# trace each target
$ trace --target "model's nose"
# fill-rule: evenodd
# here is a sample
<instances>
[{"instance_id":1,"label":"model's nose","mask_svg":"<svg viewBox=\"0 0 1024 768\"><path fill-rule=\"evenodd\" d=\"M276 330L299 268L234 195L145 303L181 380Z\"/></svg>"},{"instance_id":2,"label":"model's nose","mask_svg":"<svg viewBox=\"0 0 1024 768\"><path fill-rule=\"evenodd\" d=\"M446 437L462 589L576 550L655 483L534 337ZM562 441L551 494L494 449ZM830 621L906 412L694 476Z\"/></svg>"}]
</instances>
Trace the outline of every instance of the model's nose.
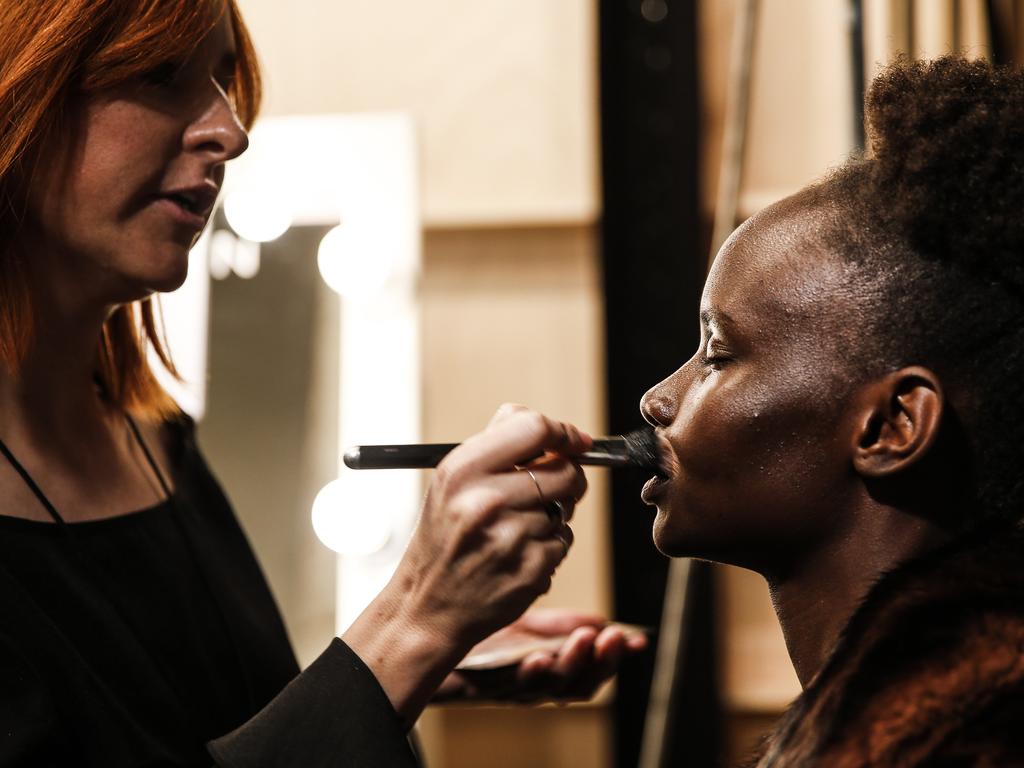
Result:
<instances>
[{"instance_id":1,"label":"model's nose","mask_svg":"<svg viewBox=\"0 0 1024 768\"><path fill-rule=\"evenodd\" d=\"M664 381L653 387L645 393L640 402L640 410L645 420L654 427L666 427L671 424L675 416L675 410L674 399L670 397L665 387Z\"/></svg>"}]
</instances>

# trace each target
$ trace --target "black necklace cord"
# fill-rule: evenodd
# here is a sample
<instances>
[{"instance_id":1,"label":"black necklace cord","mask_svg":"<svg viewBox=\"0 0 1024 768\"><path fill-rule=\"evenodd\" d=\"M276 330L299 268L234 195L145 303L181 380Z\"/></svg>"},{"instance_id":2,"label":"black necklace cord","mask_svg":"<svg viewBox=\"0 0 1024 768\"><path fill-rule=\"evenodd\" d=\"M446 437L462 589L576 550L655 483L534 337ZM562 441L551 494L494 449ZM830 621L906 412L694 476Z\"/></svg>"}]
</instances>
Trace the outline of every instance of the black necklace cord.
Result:
<instances>
[{"instance_id":1,"label":"black necklace cord","mask_svg":"<svg viewBox=\"0 0 1024 768\"><path fill-rule=\"evenodd\" d=\"M19 461L15 458L1 438L0 441L0 451L20 476L42 505L57 524L68 530L65 522L54 506Z\"/></svg>"},{"instance_id":2,"label":"black necklace cord","mask_svg":"<svg viewBox=\"0 0 1024 768\"><path fill-rule=\"evenodd\" d=\"M13 454L1 438L0 440L0 451L19 475L54 521L66 530L70 530L63 518L29 473ZM141 434L135 421L126 412L125 417L137 443L140 447L151 469L155 475L163 493L167 500L171 498L171 491L164 475L149 449Z\"/></svg>"},{"instance_id":3,"label":"black necklace cord","mask_svg":"<svg viewBox=\"0 0 1024 768\"><path fill-rule=\"evenodd\" d=\"M172 499L172 493L168 483L162 471L154 458L135 421L129 414L125 413L125 417L137 443L143 452L146 460L157 479L166 500Z\"/></svg>"}]
</instances>

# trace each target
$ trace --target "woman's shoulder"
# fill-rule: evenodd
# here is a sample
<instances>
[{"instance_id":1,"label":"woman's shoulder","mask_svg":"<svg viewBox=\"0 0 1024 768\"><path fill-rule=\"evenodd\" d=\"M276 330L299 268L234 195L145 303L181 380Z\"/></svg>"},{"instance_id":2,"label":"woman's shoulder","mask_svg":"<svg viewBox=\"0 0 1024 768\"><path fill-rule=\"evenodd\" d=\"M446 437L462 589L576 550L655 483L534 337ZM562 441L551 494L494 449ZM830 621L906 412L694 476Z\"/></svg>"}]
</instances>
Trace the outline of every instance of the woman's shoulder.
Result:
<instances>
[{"instance_id":1,"label":"woman's shoulder","mask_svg":"<svg viewBox=\"0 0 1024 768\"><path fill-rule=\"evenodd\" d=\"M180 470L189 453L195 450L195 434L196 426L194 418L183 412L158 420L136 420L136 425L145 445L152 450L160 464L174 472Z\"/></svg>"},{"instance_id":2,"label":"woman's shoulder","mask_svg":"<svg viewBox=\"0 0 1024 768\"><path fill-rule=\"evenodd\" d=\"M180 454L195 448L196 432L196 421L189 415L183 412L164 422L164 429L169 448L172 452Z\"/></svg>"}]
</instances>

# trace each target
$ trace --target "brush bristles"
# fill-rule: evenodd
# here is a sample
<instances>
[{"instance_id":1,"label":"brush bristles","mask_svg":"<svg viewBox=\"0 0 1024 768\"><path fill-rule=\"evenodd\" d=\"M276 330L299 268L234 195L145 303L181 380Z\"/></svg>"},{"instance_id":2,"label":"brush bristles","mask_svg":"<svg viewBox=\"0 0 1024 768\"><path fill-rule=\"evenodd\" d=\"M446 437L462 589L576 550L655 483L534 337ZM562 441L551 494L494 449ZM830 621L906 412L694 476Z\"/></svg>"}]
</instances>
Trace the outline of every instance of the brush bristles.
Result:
<instances>
[{"instance_id":1,"label":"brush bristles","mask_svg":"<svg viewBox=\"0 0 1024 768\"><path fill-rule=\"evenodd\" d=\"M654 431L649 425L623 435L631 465L644 469L651 470L664 475L664 463L661 448Z\"/></svg>"}]
</instances>

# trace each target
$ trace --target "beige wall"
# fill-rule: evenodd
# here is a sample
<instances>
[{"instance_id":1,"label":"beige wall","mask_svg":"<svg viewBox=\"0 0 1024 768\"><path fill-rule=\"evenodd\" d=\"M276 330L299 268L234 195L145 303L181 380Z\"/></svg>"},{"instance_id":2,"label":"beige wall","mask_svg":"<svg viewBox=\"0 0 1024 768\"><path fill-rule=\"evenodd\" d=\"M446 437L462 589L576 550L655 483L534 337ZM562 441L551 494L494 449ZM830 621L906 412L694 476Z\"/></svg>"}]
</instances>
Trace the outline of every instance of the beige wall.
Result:
<instances>
[{"instance_id":1,"label":"beige wall","mask_svg":"<svg viewBox=\"0 0 1024 768\"><path fill-rule=\"evenodd\" d=\"M241 0L241 6L267 68L267 113L284 114L394 110L411 111L418 122L421 136L424 215L428 226L466 226L471 224L569 222L593 220L598 210L596 105L595 4L587 0L394 0L388 2Z\"/></svg>"},{"instance_id":2,"label":"beige wall","mask_svg":"<svg viewBox=\"0 0 1024 768\"><path fill-rule=\"evenodd\" d=\"M742 180L739 205L741 220L768 204L792 193L846 158L853 146L852 107L849 95L849 43L845 26L847 0L761 0L751 79L751 99L746 163ZM699 4L701 72L704 104L703 123L705 142L703 189L704 210L709 217L713 214L717 182L736 0L704 0Z\"/></svg>"}]
</instances>

